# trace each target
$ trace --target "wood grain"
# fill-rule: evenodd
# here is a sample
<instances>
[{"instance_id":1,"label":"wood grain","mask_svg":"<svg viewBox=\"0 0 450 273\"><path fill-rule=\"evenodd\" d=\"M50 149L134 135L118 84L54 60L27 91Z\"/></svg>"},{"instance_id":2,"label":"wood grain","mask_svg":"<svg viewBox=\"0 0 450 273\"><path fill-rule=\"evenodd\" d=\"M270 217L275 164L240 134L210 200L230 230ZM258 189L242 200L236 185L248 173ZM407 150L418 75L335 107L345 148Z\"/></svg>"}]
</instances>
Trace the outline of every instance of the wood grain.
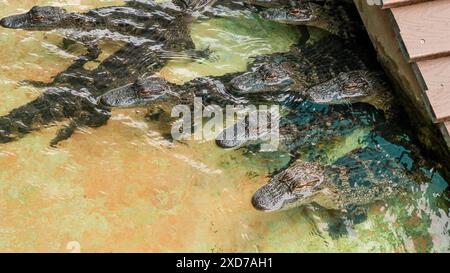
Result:
<instances>
[{"instance_id":1,"label":"wood grain","mask_svg":"<svg viewBox=\"0 0 450 273\"><path fill-rule=\"evenodd\" d=\"M399 29L401 37L408 53L410 62L450 55L450 0L439 0L437 1L430 1L401 7L393 8L391 10Z\"/></svg>"},{"instance_id":2,"label":"wood grain","mask_svg":"<svg viewBox=\"0 0 450 273\"><path fill-rule=\"evenodd\" d=\"M442 88L439 89L429 90L426 92L431 105L435 114L437 123L438 122L440 122L446 119L450 118L450 89Z\"/></svg>"},{"instance_id":3,"label":"wood grain","mask_svg":"<svg viewBox=\"0 0 450 273\"><path fill-rule=\"evenodd\" d=\"M382 7L383 9L396 7L413 4L415 3L429 1L434 1L432 0L383 0L382 3L383 4Z\"/></svg>"},{"instance_id":4,"label":"wood grain","mask_svg":"<svg viewBox=\"0 0 450 273\"><path fill-rule=\"evenodd\" d=\"M434 90L442 88L447 88L447 90L450 90L450 57L441 58L417 62L417 66L427 87L428 90Z\"/></svg>"}]
</instances>

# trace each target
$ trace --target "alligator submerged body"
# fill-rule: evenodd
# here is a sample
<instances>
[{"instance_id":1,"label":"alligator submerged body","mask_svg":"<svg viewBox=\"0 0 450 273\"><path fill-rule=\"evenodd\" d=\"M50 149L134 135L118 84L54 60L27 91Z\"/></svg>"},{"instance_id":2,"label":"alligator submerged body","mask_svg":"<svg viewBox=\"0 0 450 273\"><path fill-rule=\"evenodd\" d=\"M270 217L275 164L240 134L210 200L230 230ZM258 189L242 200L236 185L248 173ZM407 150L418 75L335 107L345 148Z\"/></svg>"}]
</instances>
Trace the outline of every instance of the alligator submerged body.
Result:
<instances>
[{"instance_id":1,"label":"alligator submerged body","mask_svg":"<svg viewBox=\"0 0 450 273\"><path fill-rule=\"evenodd\" d=\"M248 66L247 72L233 78L230 82L230 91L237 95L246 95L250 97L260 97L265 95L279 97L284 100L301 98L311 100L318 103L342 103L346 101L350 103L359 102L370 103L389 114L392 97L389 90L388 81L381 70L370 61L370 57L364 54L361 49L334 36L328 36L312 44L299 44L286 53L278 53L255 57L256 61Z\"/></svg>"},{"instance_id":2,"label":"alligator submerged body","mask_svg":"<svg viewBox=\"0 0 450 273\"><path fill-rule=\"evenodd\" d=\"M1 20L1 26L12 28L23 28L34 30L66 29L70 33L80 36L93 34L100 39L111 39L115 41L121 41L123 37L127 37L125 46L100 64L98 68L91 71L83 69L83 65L99 56L100 50L95 39L88 47L88 53L77 60L67 69L56 76L51 84L23 81L41 87L62 85L75 89L83 87L101 86L105 80L111 84L115 83L119 86L124 84L120 79L128 79L129 83L137 78L130 77L128 70L134 71L143 70L151 74L159 69L172 57L178 57L185 54L186 58L203 56L205 51L195 51L195 46L190 37L190 26L193 20L192 15L172 4L161 6L151 2L129 1L126 6L110 7L95 9L83 14L70 13L61 8L55 7L34 7L28 13L6 17ZM87 78L90 85L85 85Z\"/></svg>"},{"instance_id":3,"label":"alligator submerged body","mask_svg":"<svg viewBox=\"0 0 450 273\"><path fill-rule=\"evenodd\" d=\"M0 124L0 141L5 142L12 141L32 131L62 119L77 119L70 124L72 129L82 125L90 126L89 122L84 124L87 118L79 119L75 110L56 115L46 115L46 110L34 105L40 105L44 100L50 108L53 102L55 109L65 109L60 105L65 104L67 108L74 109L78 108L81 114L84 110L77 104L72 104L73 94L81 94L85 97L89 97L89 101L94 101L96 97L113 88L125 85L146 75L150 75L162 68L175 53L180 52L194 52L194 45L190 37L190 25L194 18L188 13L183 11L174 17L158 15L159 23L154 27L158 28L157 39L139 44L129 43L101 63L98 67L91 71L83 68L84 63L89 62L89 58L81 58L64 71L58 74L51 83L32 83L42 87L56 87L43 93L38 99L14 110L7 115L0 118L5 121ZM40 109L47 118L43 119L35 119L29 122L30 108L35 115L40 116L36 109ZM96 116L100 111L102 117L105 110L99 107L99 111L90 111L96 121ZM55 90L70 90L74 92L61 92L58 96L54 96ZM70 130L62 129L66 131L64 139L69 137ZM24 130L22 124L31 126L28 130ZM12 17L7 17L12 21L17 20ZM51 143L56 144L58 137ZM27 15L19 15L19 19L24 16L31 16ZM83 116L88 115L84 112Z\"/></svg>"},{"instance_id":4,"label":"alligator submerged body","mask_svg":"<svg viewBox=\"0 0 450 273\"><path fill-rule=\"evenodd\" d=\"M303 101L294 108L290 107L288 114L280 117L278 131L278 146L275 148L279 151L286 152L294 156L300 150L305 150L320 143L334 142L344 138L357 130L366 128L370 130L379 124L385 122L384 114L369 104L339 105L333 105L327 106L314 103L310 101ZM256 146L270 140L271 128L270 122L264 129L258 124L257 115L248 115L244 118L233 125L223 130L216 138L216 144L220 147L227 149L235 149L245 147ZM320 149L316 145L315 149Z\"/></svg>"},{"instance_id":5,"label":"alligator submerged body","mask_svg":"<svg viewBox=\"0 0 450 273\"><path fill-rule=\"evenodd\" d=\"M0 20L0 25L6 28L34 30L39 31L59 30L63 33L65 44L75 42L79 42L85 45L88 49L88 53L85 57L92 59L97 58L100 53L98 45L100 40L108 40L119 41L136 45L149 42L165 44L169 37L168 32L175 33L178 27L184 28L180 25L185 21L178 22L182 15L188 14L189 7L182 1L178 1L182 7L175 5L170 2L166 4L157 4L150 1L129 1L123 6L116 6L106 7L90 10L85 13L81 13L69 12L63 8L50 6L36 6L26 13L6 17ZM193 3L194 8L197 3ZM175 28L174 24L179 24Z\"/></svg>"},{"instance_id":6,"label":"alligator submerged body","mask_svg":"<svg viewBox=\"0 0 450 273\"><path fill-rule=\"evenodd\" d=\"M292 161L287 167L272 174L270 181L255 192L252 199L252 204L256 209L264 211L278 211L297 207L314 206L339 213L341 219L349 226L362 222L366 218L367 210L374 203L406 197L418 187L415 181L425 182L430 180L421 169L427 167L423 167L423 159L417 146L403 142L409 138L407 134L394 130L396 133L385 133L387 127L391 128L396 124L386 123L371 132L365 139L365 147L354 150L331 163L325 163L319 159L310 159L298 158Z\"/></svg>"},{"instance_id":7,"label":"alligator submerged body","mask_svg":"<svg viewBox=\"0 0 450 273\"><path fill-rule=\"evenodd\" d=\"M345 39L354 38L362 31L361 22L357 11L353 3L349 3L345 1L323 0L306 0L277 0L273 1L259 0L248 0L247 3L266 8L259 12L260 16L265 19L285 24L300 25L319 28Z\"/></svg>"}]
</instances>

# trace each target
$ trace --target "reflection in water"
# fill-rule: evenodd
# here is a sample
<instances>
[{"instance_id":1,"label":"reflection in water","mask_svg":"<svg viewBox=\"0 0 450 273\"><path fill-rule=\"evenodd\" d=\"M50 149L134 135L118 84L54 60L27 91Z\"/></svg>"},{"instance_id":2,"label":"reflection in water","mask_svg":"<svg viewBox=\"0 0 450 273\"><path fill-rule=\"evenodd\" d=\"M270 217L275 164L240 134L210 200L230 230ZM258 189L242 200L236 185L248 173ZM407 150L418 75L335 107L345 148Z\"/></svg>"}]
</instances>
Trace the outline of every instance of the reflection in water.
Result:
<instances>
[{"instance_id":1,"label":"reflection in water","mask_svg":"<svg viewBox=\"0 0 450 273\"><path fill-rule=\"evenodd\" d=\"M97 129L83 128L56 149L47 146L57 131L57 126L46 128L19 141L1 145L0 150L0 251L65 251L69 242L80 242L82 251L344 251L450 251L448 199L443 196L447 183L425 163L417 180L418 189L404 198L375 203L369 210L367 220L355 226L349 235L333 238L329 234L330 224L337 219L334 212L311 207L300 208L273 213L260 213L251 206L250 199L255 190L266 183L270 172L286 166L290 159L288 152L268 153L254 153L250 150L227 151L217 148L213 142L170 142L164 137L169 125L147 120L145 109L113 110L112 118L107 125ZM250 57L263 53L286 51L299 35L290 27L264 22L252 17L236 19L224 18L198 22L193 27L192 36L198 48L210 47L216 56L216 60L203 62L172 61L159 72L172 82L182 82L199 75L219 74L243 70ZM47 33L0 29L0 57L0 114L6 114L12 109L33 100L42 90L19 84L20 79L50 81L51 77L66 68L75 58L83 53L83 48L60 49L61 35L56 32ZM320 152L325 161L333 161L356 148L374 144L368 141L370 128L360 128L333 142L314 145L297 152L308 159ZM0 17L27 10L34 5L55 4L55 1L4 2L0 4ZM121 4L121 1L94 1L82 0L73 5L68 1L56 1L71 10L84 10L101 5ZM394 154L404 148L400 145L380 136L375 139ZM121 45L105 44L103 58L116 51ZM95 61L87 65L95 69ZM405 158L406 163L418 160ZM407 143L413 140L401 138Z\"/></svg>"}]
</instances>

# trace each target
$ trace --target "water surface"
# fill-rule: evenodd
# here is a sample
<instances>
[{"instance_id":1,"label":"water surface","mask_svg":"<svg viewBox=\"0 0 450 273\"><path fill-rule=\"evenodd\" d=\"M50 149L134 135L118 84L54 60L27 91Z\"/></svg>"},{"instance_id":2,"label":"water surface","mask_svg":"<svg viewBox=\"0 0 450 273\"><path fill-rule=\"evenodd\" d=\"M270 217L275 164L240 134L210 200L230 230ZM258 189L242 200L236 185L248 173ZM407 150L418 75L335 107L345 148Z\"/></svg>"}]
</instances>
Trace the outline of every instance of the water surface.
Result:
<instances>
[{"instance_id":1,"label":"water surface","mask_svg":"<svg viewBox=\"0 0 450 273\"><path fill-rule=\"evenodd\" d=\"M161 136L167 125L145 120L146 109L115 110L107 125L97 129L83 128L57 148L50 148L48 144L58 129L56 125L31 134L18 141L0 145L0 251L67 251L67 244L72 241L80 242L82 251L198 251L212 252L223 251L267 252L272 251L293 252L324 251L388 251L405 252L450 250L448 201L441 195L447 184L437 175L410 199L377 203L371 207L367 221L357 225L351 235L332 238L327 231L329 222L335 217L330 212L311 208L302 208L273 213L258 212L251 206L250 199L255 190L267 182L269 173L275 169L285 166L290 159L288 154L254 154L241 151L227 151L217 148L213 142L170 142ZM198 48L210 47L218 58L214 61L198 62L172 61L158 73L171 81L180 83L201 75L217 75L244 70L251 57L260 54L285 51L300 37L295 28L261 21L256 17L250 16L246 18L224 18L198 22L193 26L192 35ZM43 90L19 84L20 79L48 81L83 52L82 48L60 49L62 36L56 32L35 32L0 29L0 114L6 114L12 109L36 98ZM35 5L59 5L75 11L123 3L109 0L51 1L42 0L14 1L0 0L0 17L28 10ZM369 133L370 129L360 129L340 141L325 147L330 162L353 149L364 145L363 138ZM120 44L105 43L103 58L120 48ZM95 62L87 65L95 67Z\"/></svg>"}]
</instances>

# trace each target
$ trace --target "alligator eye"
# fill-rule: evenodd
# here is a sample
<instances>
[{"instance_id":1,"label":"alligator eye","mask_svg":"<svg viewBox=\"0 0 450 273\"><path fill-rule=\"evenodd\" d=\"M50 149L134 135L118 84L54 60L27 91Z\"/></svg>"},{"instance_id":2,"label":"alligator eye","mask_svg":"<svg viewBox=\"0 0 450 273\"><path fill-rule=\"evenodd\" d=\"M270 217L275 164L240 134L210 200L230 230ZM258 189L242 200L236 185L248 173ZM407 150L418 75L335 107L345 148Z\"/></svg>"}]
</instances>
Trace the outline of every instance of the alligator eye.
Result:
<instances>
[{"instance_id":1,"label":"alligator eye","mask_svg":"<svg viewBox=\"0 0 450 273\"><path fill-rule=\"evenodd\" d=\"M358 88L358 84L354 83L350 83L345 85L344 84L344 89L348 91L353 91L357 89Z\"/></svg>"},{"instance_id":2,"label":"alligator eye","mask_svg":"<svg viewBox=\"0 0 450 273\"><path fill-rule=\"evenodd\" d=\"M32 18L37 21L42 21L44 18L44 16L40 15L36 15Z\"/></svg>"},{"instance_id":3,"label":"alligator eye","mask_svg":"<svg viewBox=\"0 0 450 273\"><path fill-rule=\"evenodd\" d=\"M354 92L362 89L366 87L368 85L365 83L360 83L352 82L354 83L349 83L344 85L343 88L345 91L349 91Z\"/></svg>"},{"instance_id":4,"label":"alligator eye","mask_svg":"<svg viewBox=\"0 0 450 273\"><path fill-rule=\"evenodd\" d=\"M297 16L301 14L306 14L307 12L307 10L306 9L294 8L292 9L290 9L289 12L291 15Z\"/></svg>"},{"instance_id":5,"label":"alligator eye","mask_svg":"<svg viewBox=\"0 0 450 273\"><path fill-rule=\"evenodd\" d=\"M291 186L290 190L292 193L301 192L308 188L310 188L314 186L319 182L320 182L320 179L321 178L313 176L315 177L311 177L309 180L300 182L301 181L299 181L295 183Z\"/></svg>"},{"instance_id":6,"label":"alligator eye","mask_svg":"<svg viewBox=\"0 0 450 273\"><path fill-rule=\"evenodd\" d=\"M151 89L144 88L140 90L139 91L139 95L143 97L149 96L150 95L154 93L155 92Z\"/></svg>"},{"instance_id":7,"label":"alligator eye","mask_svg":"<svg viewBox=\"0 0 450 273\"><path fill-rule=\"evenodd\" d=\"M273 73L270 73L265 75L265 80L269 81L273 81L278 79L278 78L277 74Z\"/></svg>"}]
</instances>

